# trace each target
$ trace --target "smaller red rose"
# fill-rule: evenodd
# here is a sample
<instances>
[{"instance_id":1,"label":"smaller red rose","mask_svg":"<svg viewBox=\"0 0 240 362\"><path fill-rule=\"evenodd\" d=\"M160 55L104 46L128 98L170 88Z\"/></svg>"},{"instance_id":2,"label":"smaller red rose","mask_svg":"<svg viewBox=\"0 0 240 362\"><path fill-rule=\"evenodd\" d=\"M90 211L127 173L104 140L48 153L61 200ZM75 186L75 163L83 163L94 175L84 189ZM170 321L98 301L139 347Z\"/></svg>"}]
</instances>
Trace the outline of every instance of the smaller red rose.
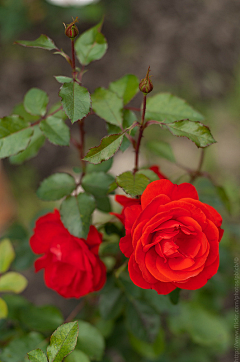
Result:
<instances>
[{"instance_id":1,"label":"smaller red rose","mask_svg":"<svg viewBox=\"0 0 240 362\"><path fill-rule=\"evenodd\" d=\"M45 283L49 288L53 289L62 296L66 298L78 298L90 293L101 289L106 281L106 267L100 259L98 255L98 250L102 240L102 236L92 224L86 239L76 237L70 234L61 221L59 210L53 212L41 217L37 220L33 235L30 240L30 246L35 254L45 254L35 261L35 271L37 272L41 269L45 269L44 274Z\"/></svg>"}]
</instances>

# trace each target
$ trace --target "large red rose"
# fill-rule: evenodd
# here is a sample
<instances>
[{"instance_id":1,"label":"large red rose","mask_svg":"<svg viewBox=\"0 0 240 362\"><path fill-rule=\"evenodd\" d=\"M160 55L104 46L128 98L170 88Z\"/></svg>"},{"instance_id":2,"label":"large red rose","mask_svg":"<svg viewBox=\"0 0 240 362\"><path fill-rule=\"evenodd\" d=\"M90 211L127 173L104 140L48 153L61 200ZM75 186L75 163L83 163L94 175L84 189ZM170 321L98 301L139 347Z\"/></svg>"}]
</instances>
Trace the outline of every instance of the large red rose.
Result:
<instances>
[{"instance_id":1,"label":"large red rose","mask_svg":"<svg viewBox=\"0 0 240 362\"><path fill-rule=\"evenodd\" d=\"M59 211L55 210L54 212L41 217L37 220L33 235L30 240L31 248L35 254L45 254L35 261L35 268L36 272L43 268L45 269L44 276L46 284L49 288L53 289L66 298L77 298L102 288L106 279L106 269L104 263L99 259L98 252L99 246L102 241L102 237L95 227L91 226L86 240L81 238L76 237L70 234L61 221Z\"/></svg>"},{"instance_id":2,"label":"large red rose","mask_svg":"<svg viewBox=\"0 0 240 362\"><path fill-rule=\"evenodd\" d=\"M201 288L217 272L219 264L219 242L223 233L221 227L222 219L218 212L212 207L199 201L198 195L194 186L188 183L177 185L168 180L164 179L150 183L141 196L141 202L130 198L128 206L126 199L120 203L124 206L122 217L126 232L126 236L120 239L120 250L130 259L128 265L130 277L135 284L144 289L154 289L160 294L168 294L177 287L191 290ZM119 203L119 195L116 199Z\"/></svg>"}]
</instances>

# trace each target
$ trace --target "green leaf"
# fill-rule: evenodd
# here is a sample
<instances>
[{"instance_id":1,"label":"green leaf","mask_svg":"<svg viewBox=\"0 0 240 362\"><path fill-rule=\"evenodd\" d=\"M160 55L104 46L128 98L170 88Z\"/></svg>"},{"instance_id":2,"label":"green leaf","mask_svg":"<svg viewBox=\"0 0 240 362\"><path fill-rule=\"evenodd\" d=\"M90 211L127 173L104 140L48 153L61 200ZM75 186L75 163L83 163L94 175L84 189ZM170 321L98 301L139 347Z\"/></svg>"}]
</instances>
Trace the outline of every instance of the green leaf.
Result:
<instances>
[{"instance_id":1,"label":"green leaf","mask_svg":"<svg viewBox=\"0 0 240 362\"><path fill-rule=\"evenodd\" d=\"M44 337L40 334L36 332L30 332L30 333L18 338L16 338L10 341L10 342L7 346L3 348L1 355L0 353L1 362L20 362L24 361L24 358L28 352L36 348L41 344L45 344L44 341Z\"/></svg>"},{"instance_id":2,"label":"green leaf","mask_svg":"<svg viewBox=\"0 0 240 362\"><path fill-rule=\"evenodd\" d=\"M105 53L107 49L107 42L105 38L101 32L102 22L102 20L100 23L85 32L79 36L75 43L75 48L76 54L79 60L82 65L87 65L91 62L98 59L102 58Z\"/></svg>"},{"instance_id":3,"label":"green leaf","mask_svg":"<svg viewBox=\"0 0 240 362\"><path fill-rule=\"evenodd\" d=\"M122 188L125 192L133 197L140 195L141 195L149 183L149 179L144 175L138 172L133 175L131 171L127 171L116 177L116 182L118 186Z\"/></svg>"},{"instance_id":4,"label":"green leaf","mask_svg":"<svg viewBox=\"0 0 240 362\"><path fill-rule=\"evenodd\" d=\"M0 243L0 273L2 273L6 272L9 268L11 264L15 257L15 253L12 245L9 239L2 239Z\"/></svg>"},{"instance_id":5,"label":"green leaf","mask_svg":"<svg viewBox=\"0 0 240 362\"><path fill-rule=\"evenodd\" d=\"M118 186L116 182L115 181L111 184L110 185L108 190L108 194L109 194L113 193L115 189L117 189Z\"/></svg>"},{"instance_id":6,"label":"green leaf","mask_svg":"<svg viewBox=\"0 0 240 362\"><path fill-rule=\"evenodd\" d=\"M162 330L160 330L154 342L152 343L148 343L135 337L131 332L129 335L129 339L132 346L138 353L144 357L151 359L149 360L154 360L158 358L162 353L164 349L164 335Z\"/></svg>"},{"instance_id":7,"label":"green leaf","mask_svg":"<svg viewBox=\"0 0 240 362\"><path fill-rule=\"evenodd\" d=\"M186 137L192 141L199 147L203 148L208 146L216 142L213 137L208 127L199 122L195 122L188 120L182 120L171 123L168 123L166 126L173 135L177 136Z\"/></svg>"},{"instance_id":8,"label":"green leaf","mask_svg":"<svg viewBox=\"0 0 240 362\"><path fill-rule=\"evenodd\" d=\"M65 146L69 146L70 138L70 132L69 127L65 124L63 120L57 117L53 116L49 116L44 120L42 120L40 124L40 128L44 134L48 139L50 142L56 145Z\"/></svg>"},{"instance_id":9,"label":"green leaf","mask_svg":"<svg viewBox=\"0 0 240 362\"><path fill-rule=\"evenodd\" d=\"M63 323L63 318L62 314L59 309L54 306L48 305L40 306L36 306L31 304L31 305L25 307L20 310L19 314L19 318L23 325L29 329L39 332L46 333L50 333L54 331L59 325Z\"/></svg>"},{"instance_id":10,"label":"green leaf","mask_svg":"<svg viewBox=\"0 0 240 362\"><path fill-rule=\"evenodd\" d=\"M87 174L83 177L82 182L82 186L85 191L95 196L95 197L99 197L106 196L110 185L114 180L114 178L112 175L104 173L105 172L94 172Z\"/></svg>"},{"instance_id":11,"label":"green leaf","mask_svg":"<svg viewBox=\"0 0 240 362\"><path fill-rule=\"evenodd\" d=\"M180 288L176 288L176 289L172 291L169 295L170 300L174 305L178 304L179 300L180 294L181 289Z\"/></svg>"},{"instance_id":12,"label":"green leaf","mask_svg":"<svg viewBox=\"0 0 240 362\"><path fill-rule=\"evenodd\" d=\"M73 79L69 77L65 76L54 76L56 80L60 83L69 83L73 82Z\"/></svg>"},{"instance_id":13,"label":"green leaf","mask_svg":"<svg viewBox=\"0 0 240 362\"><path fill-rule=\"evenodd\" d=\"M144 175L148 178L150 182L154 181L159 180L159 178L156 174L156 173L149 169L140 169L138 172L138 174L140 174Z\"/></svg>"},{"instance_id":14,"label":"green leaf","mask_svg":"<svg viewBox=\"0 0 240 362\"><path fill-rule=\"evenodd\" d=\"M111 204L109 199L110 198L106 196L102 197L96 197L95 195L96 207L97 209L103 212L109 213L110 211L111 213Z\"/></svg>"},{"instance_id":15,"label":"green leaf","mask_svg":"<svg viewBox=\"0 0 240 362\"><path fill-rule=\"evenodd\" d=\"M86 156L85 155L84 160L94 164L98 164L109 159L116 153L120 146L122 142L123 138L123 134L121 133L119 134L115 134L108 136L104 137L101 141L100 145L96 147L91 148L88 152Z\"/></svg>"},{"instance_id":16,"label":"green leaf","mask_svg":"<svg viewBox=\"0 0 240 362\"><path fill-rule=\"evenodd\" d=\"M31 88L26 94L24 98L24 102L23 103L25 108L27 112L33 115L44 116L46 113L46 111L49 100L47 93L37 88Z\"/></svg>"},{"instance_id":17,"label":"green leaf","mask_svg":"<svg viewBox=\"0 0 240 362\"><path fill-rule=\"evenodd\" d=\"M64 362L90 362L90 360L88 356L86 354L79 350L74 350L71 354L64 359Z\"/></svg>"},{"instance_id":18,"label":"green leaf","mask_svg":"<svg viewBox=\"0 0 240 362\"><path fill-rule=\"evenodd\" d=\"M20 271L25 270L31 267L33 264L36 258L30 247L29 242L29 238L27 238L27 239L15 242L15 250L16 256L12 264L12 268L16 271Z\"/></svg>"},{"instance_id":19,"label":"green leaf","mask_svg":"<svg viewBox=\"0 0 240 362\"><path fill-rule=\"evenodd\" d=\"M56 103L49 109L48 114L47 118L48 117L52 116L52 114L54 111L54 115L53 116L59 118L66 121L67 117L64 111L62 106L61 101L60 101ZM55 112L56 111L58 112Z\"/></svg>"},{"instance_id":20,"label":"green leaf","mask_svg":"<svg viewBox=\"0 0 240 362\"><path fill-rule=\"evenodd\" d=\"M75 347L77 342L78 330L78 322L73 322L67 323L57 328L57 329L52 335L50 339L50 344L47 348L47 354L49 361L50 362L62 362L63 358L73 351Z\"/></svg>"},{"instance_id":21,"label":"green leaf","mask_svg":"<svg viewBox=\"0 0 240 362\"><path fill-rule=\"evenodd\" d=\"M54 43L50 38L43 34L39 37L39 38L34 41L16 41L15 44L18 44L23 46L28 47L40 48L48 50L58 49Z\"/></svg>"},{"instance_id":22,"label":"green leaf","mask_svg":"<svg viewBox=\"0 0 240 362\"><path fill-rule=\"evenodd\" d=\"M12 294L4 294L3 293L2 298L6 303L8 308L8 319L16 322L17 320L19 323L19 313L21 309L31 305L31 303L26 299L20 295Z\"/></svg>"},{"instance_id":23,"label":"green leaf","mask_svg":"<svg viewBox=\"0 0 240 362\"><path fill-rule=\"evenodd\" d=\"M154 309L149 306L146 302L141 301L132 299L132 300L128 302L126 310L126 321L128 330L137 338L144 341L152 343L156 338L159 332L160 324L160 316L156 313Z\"/></svg>"},{"instance_id":24,"label":"green leaf","mask_svg":"<svg viewBox=\"0 0 240 362\"><path fill-rule=\"evenodd\" d=\"M167 143L162 141L158 141L152 140L154 141L148 141L146 144L146 148L150 151L155 155L166 159L172 162L175 162L175 158L171 147L170 144Z\"/></svg>"},{"instance_id":25,"label":"green leaf","mask_svg":"<svg viewBox=\"0 0 240 362\"><path fill-rule=\"evenodd\" d=\"M48 362L47 358L44 352L40 349L36 349L32 351L28 353L27 352L28 357L31 362Z\"/></svg>"},{"instance_id":26,"label":"green leaf","mask_svg":"<svg viewBox=\"0 0 240 362\"><path fill-rule=\"evenodd\" d=\"M91 216L95 208L95 202L94 197L85 193L80 193L76 196L68 196L62 203L60 208L61 218L65 226L69 231L73 235L82 238L86 239L88 234L91 221Z\"/></svg>"},{"instance_id":27,"label":"green leaf","mask_svg":"<svg viewBox=\"0 0 240 362\"><path fill-rule=\"evenodd\" d=\"M199 344L202 346L207 346L219 349L219 351L226 351L229 345L231 340L230 333L227 327L226 323L222 317L215 315L204 309L200 306L192 304L186 303L182 303L180 309L177 314L173 314L170 318L170 327L173 332L177 334L183 332L187 332L195 343Z\"/></svg>"},{"instance_id":28,"label":"green leaf","mask_svg":"<svg viewBox=\"0 0 240 362\"><path fill-rule=\"evenodd\" d=\"M31 306L31 303L26 299L20 295L12 294L4 294L3 293L2 298L6 303L8 308L8 319L15 322L19 323L19 318L20 310L29 306Z\"/></svg>"},{"instance_id":29,"label":"green leaf","mask_svg":"<svg viewBox=\"0 0 240 362\"><path fill-rule=\"evenodd\" d=\"M6 302L1 298L0 299L0 320L6 318L8 314L8 310Z\"/></svg>"},{"instance_id":30,"label":"green leaf","mask_svg":"<svg viewBox=\"0 0 240 362\"><path fill-rule=\"evenodd\" d=\"M37 196L41 199L45 201L51 201L58 200L62 198L67 195L71 194L76 187L75 179L70 175L66 173L55 173L44 180L41 184L37 191Z\"/></svg>"},{"instance_id":31,"label":"green leaf","mask_svg":"<svg viewBox=\"0 0 240 362\"><path fill-rule=\"evenodd\" d=\"M13 108L12 115L18 115L26 121L29 122L33 122L38 120L39 118L39 116L36 116L32 115L25 110L23 103L19 103L21 104L18 104Z\"/></svg>"},{"instance_id":32,"label":"green leaf","mask_svg":"<svg viewBox=\"0 0 240 362\"><path fill-rule=\"evenodd\" d=\"M99 304L99 308L101 316L106 320L114 319L118 317L121 313L124 307L125 301L125 299L121 290L113 286L112 288L104 293L100 296Z\"/></svg>"},{"instance_id":33,"label":"green leaf","mask_svg":"<svg viewBox=\"0 0 240 362\"><path fill-rule=\"evenodd\" d=\"M33 135L31 138L30 142L25 150L22 151L17 154L10 157L10 162L13 164L20 164L27 160L32 158L37 155L37 154L39 150L43 145L45 141L45 137L40 130L38 125L36 125L32 127L33 131Z\"/></svg>"},{"instance_id":34,"label":"green leaf","mask_svg":"<svg viewBox=\"0 0 240 362\"><path fill-rule=\"evenodd\" d=\"M0 158L8 157L17 153L25 149L28 145L30 141L30 137L31 137L33 133L33 129L29 128L29 123L24 120L17 115L13 115L13 116L0 119Z\"/></svg>"},{"instance_id":35,"label":"green leaf","mask_svg":"<svg viewBox=\"0 0 240 362\"><path fill-rule=\"evenodd\" d=\"M22 275L18 273L14 272L8 272L0 277L0 292L8 292L21 293L26 287L28 283L26 278Z\"/></svg>"},{"instance_id":36,"label":"green leaf","mask_svg":"<svg viewBox=\"0 0 240 362\"><path fill-rule=\"evenodd\" d=\"M87 89L81 86L76 82L71 83L64 83L60 89L59 95L62 99L62 105L65 112L71 121L73 123L81 119L87 115L90 111L91 102L90 95Z\"/></svg>"},{"instance_id":37,"label":"green leaf","mask_svg":"<svg viewBox=\"0 0 240 362\"><path fill-rule=\"evenodd\" d=\"M168 123L176 121L176 120L189 119L193 121L202 121L204 118L200 113L196 111L190 106L186 102L186 101L179 98L168 93L159 93L152 97L147 98L146 110L146 114L145 119L148 120L156 120L156 121Z\"/></svg>"},{"instance_id":38,"label":"green leaf","mask_svg":"<svg viewBox=\"0 0 240 362\"><path fill-rule=\"evenodd\" d=\"M122 143L120 147L120 150L122 153L126 151L131 144L131 143L128 138L124 135Z\"/></svg>"},{"instance_id":39,"label":"green leaf","mask_svg":"<svg viewBox=\"0 0 240 362\"><path fill-rule=\"evenodd\" d=\"M79 332L77 345L77 349L79 349L90 357L90 359L93 359L98 361L102 358L105 347L105 343L103 337L96 327L92 326L90 323L80 320L78 321L79 325Z\"/></svg>"},{"instance_id":40,"label":"green leaf","mask_svg":"<svg viewBox=\"0 0 240 362\"><path fill-rule=\"evenodd\" d=\"M123 112L123 128L125 129L130 127L133 123L137 121L137 117L135 113L132 111L128 109L124 109ZM136 134L137 128L138 127L133 127L135 128L131 129L131 133L130 134L134 136Z\"/></svg>"},{"instance_id":41,"label":"green leaf","mask_svg":"<svg viewBox=\"0 0 240 362\"><path fill-rule=\"evenodd\" d=\"M231 211L232 207L231 202L227 194L225 189L221 186L216 186L215 184L215 189L217 193L217 194L222 202L224 206L229 213L231 213Z\"/></svg>"},{"instance_id":42,"label":"green leaf","mask_svg":"<svg viewBox=\"0 0 240 362\"><path fill-rule=\"evenodd\" d=\"M97 88L91 96L92 100L92 108L97 115L113 125L121 126L122 124L123 114L122 116L123 101L113 92L109 90L102 88Z\"/></svg>"},{"instance_id":43,"label":"green leaf","mask_svg":"<svg viewBox=\"0 0 240 362\"><path fill-rule=\"evenodd\" d=\"M102 162L101 163L96 165L94 164L89 164L89 162L86 166L86 173L97 172L106 172L110 170L112 166L113 162L113 158L111 158L107 160Z\"/></svg>"},{"instance_id":44,"label":"green leaf","mask_svg":"<svg viewBox=\"0 0 240 362\"><path fill-rule=\"evenodd\" d=\"M109 89L114 92L121 98L123 99L123 101L124 105L130 102L131 99L138 93L139 89L139 82L138 78L134 75L130 74L127 74L118 80L113 82L109 84Z\"/></svg>"}]
</instances>

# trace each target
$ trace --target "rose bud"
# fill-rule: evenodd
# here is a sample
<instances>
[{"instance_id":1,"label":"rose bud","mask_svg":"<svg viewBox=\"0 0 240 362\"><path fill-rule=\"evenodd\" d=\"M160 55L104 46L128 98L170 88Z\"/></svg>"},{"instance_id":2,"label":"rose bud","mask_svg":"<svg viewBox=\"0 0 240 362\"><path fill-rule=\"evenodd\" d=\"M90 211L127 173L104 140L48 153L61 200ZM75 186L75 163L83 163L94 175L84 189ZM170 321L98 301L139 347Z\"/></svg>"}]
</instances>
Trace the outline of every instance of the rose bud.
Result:
<instances>
[{"instance_id":1,"label":"rose bud","mask_svg":"<svg viewBox=\"0 0 240 362\"><path fill-rule=\"evenodd\" d=\"M147 73L145 78L141 80L140 84L139 82L139 87L140 91L144 93L145 94L146 94L150 93L153 89L153 85L149 77L150 67L149 65Z\"/></svg>"},{"instance_id":2,"label":"rose bud","mask_svg":"<svg viewBox=\"0 0 240 362\"><path fill-rule=\"evenodd\" d=\"M79 33L79 31L76 25L74 24L78 21L77 19L79 18L76 18L72 23L68 24L67 23L67 27L64 23L65 28L65 32L66 36L72 39L74 39Z\"/></svg>"}]
</instances>

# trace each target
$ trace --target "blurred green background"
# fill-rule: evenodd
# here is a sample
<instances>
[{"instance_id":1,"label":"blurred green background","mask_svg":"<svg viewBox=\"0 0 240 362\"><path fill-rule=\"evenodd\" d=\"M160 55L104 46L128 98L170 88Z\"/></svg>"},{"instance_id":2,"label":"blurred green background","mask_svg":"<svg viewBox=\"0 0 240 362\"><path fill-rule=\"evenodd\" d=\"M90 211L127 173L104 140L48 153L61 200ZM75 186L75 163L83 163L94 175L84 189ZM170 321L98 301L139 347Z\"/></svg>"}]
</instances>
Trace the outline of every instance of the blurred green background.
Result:
<instances>
[{"instance_id":1,"label":"blurred green background","mask_svg":"<svg viewBox=\"0 0 240 362\"><path fill-rule=\"evenodd\" d=\"M240 1L233 0L101 0L91 5L74 7L60 7L43 0L2 0L0 6L0 117L8 115L16 104L22 101L25 94L31 87L39 87L48 93L52 104L59 100L58 94L59 86L53 75L70 75L71 70L63 58L40 49L28 49L12 44L16 40L33 40L46 33L61 48L70 53L70 43L64 34L63 22L70 23L73 17L79 16L78 27L81 33L98 22L104 16L103 32L110 48L102 59L89 65L83 84L91 91L100 86L107 87L109 83L129 72L143 79L150 64L154 90L152 94L162 91L169 91L185 99L206 117L205 124L209 126L217 143L207 149L203 169L211 173L217 183L224 186L231 205L231 214L227 211L210 182L199 178L195 184L200 194L201 200L214 206L223 215L225 234L220 246L221 262L219 272L202 290L183 294L184 302L175 306L168 304L168 296L159 300L158 312L162 314L163 331L167 324L163 351L155 360L159 362L226 362L233 359L234 280L233 276L234 256L239 256L240 176L240 41ZM4 159L2 171L6 174L3 188L10 189L9 199L17 222L25 225L26 232L18 224L14 224L8 233L15 244L17 255L14 268L23 271L34 261L28 246L28 239L37 216L51 210L54 205L41 203L35 194L40 180L57 170L78 166L77 154L71 149L57 148L47 142L37 157L20 166L14 166ZM146 133L145 142L151 139L166 141L171 144L178 162L188 167L196 167L201 152L187 139L174 138L154 127ZM76 302L63 300L43 285L42 274L35 275L31 269L24 272L31 284L23 294L36 304L56 303L66 316ZM140 348L136 353L129 349L129 342L125 334L121 315L113 333L108 339L108 361L148 361L153 360L142 356ZM104 122L92 115L86 125L89 146L96 145L106 133ZM173 181L181 178L185 181L184 171L164 159L151 158L151 162L160 165L162 171ZM133 167L130 152L128 157L120 155L112 168L116 174ZM143 143L142 163L151 164ZM139 107L142 98L139 94L132 102L132 106ZM220 346L215 334L218 327L223 331ZM114 344L119 338L122 342L117 351ZM192 307L186 308L186 303L192 300ZM211 331L205 335L206 330Z\"/></svg>"}]
</instances>

